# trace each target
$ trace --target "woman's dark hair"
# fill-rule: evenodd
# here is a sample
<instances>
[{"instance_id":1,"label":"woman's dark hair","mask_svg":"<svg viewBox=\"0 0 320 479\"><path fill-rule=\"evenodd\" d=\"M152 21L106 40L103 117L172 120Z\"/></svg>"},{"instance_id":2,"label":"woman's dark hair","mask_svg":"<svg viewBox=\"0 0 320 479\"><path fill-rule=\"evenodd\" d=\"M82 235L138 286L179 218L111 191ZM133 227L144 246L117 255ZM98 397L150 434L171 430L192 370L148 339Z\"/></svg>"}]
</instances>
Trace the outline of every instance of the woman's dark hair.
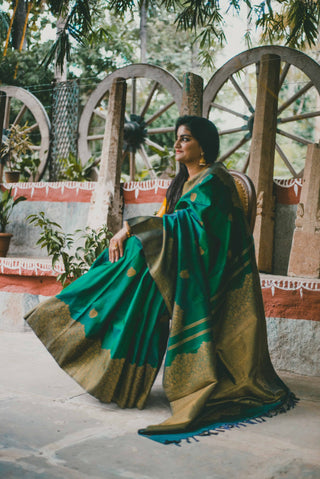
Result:
<instances>
[{"instance_id":1,"label":"woman's dark hair","mask_svg":"<svg viewBox=\"0 0 320 479\"><path fill-rule=\"evenodd\" d=\"M196 116L191 116L187 115L185 116L179 117L176 123L175 131L176 135L179 127L182 125L186 126L190 131L192 136L198 141L204 153L204 157L208 165L215 162L218 156L219 150L219 137L217 129L213 123L205 118ZM188 172L187 168L184 164L180 164L180 168L178 173L168 188L166 196L167 202L167 206L166 213L172 213L177 203L181 196L184 184L188 178Z\"/></svg>"}]
</instances>

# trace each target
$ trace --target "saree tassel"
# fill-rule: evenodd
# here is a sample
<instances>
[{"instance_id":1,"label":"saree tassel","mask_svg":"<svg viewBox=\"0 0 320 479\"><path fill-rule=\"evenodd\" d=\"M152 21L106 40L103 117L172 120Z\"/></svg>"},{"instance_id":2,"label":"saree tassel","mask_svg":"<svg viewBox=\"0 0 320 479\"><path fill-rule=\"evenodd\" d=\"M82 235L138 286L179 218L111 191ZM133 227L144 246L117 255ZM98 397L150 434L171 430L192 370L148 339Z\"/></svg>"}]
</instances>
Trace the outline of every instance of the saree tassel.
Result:
<instances>
[{"instance_id":1,"label":"saree tassel","mask_svg":"<svg viewBox=\"0 0 320 479\"><path fill-rule=\"evenodd\" d=\"M195 442L199 442L199 438L211 436L215 436L235 428L240 429L249 425L256 425L265 422L267 418L272 418L293 408L298 403L299 399L291 392L283 403L279 405L279 404L257 416L244 418L237 421L226 423L217 423L212 425L188 432L169 434L171 433L161 434L149 434L144 430L139 430L138 433L143 436L165 445L174 444L180 446L184 440L187 444L192 444L192 438Z\"/></svg>"}]
</instances>

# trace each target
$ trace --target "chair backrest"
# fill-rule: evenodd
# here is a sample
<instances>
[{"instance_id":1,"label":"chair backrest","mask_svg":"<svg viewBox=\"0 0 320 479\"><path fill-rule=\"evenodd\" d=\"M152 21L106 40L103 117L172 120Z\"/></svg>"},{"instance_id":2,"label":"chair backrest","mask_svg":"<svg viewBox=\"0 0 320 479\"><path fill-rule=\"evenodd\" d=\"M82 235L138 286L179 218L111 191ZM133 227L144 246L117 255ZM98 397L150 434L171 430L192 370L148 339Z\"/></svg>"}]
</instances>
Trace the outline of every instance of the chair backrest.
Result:
<instances>
[{"instance_id":1,"label":"chair backrest","mask_svg":"<svg viewBox=\"0 0 320 479\"><path fill-rule=\"evenodd\" d=\"M252 181L246 174L233 170L229 170L234 179L237 190L246 215L251 232L253 232L255 223L256 215L257 204L256 193L254 185Z\"/></svg>"}]
</instances>

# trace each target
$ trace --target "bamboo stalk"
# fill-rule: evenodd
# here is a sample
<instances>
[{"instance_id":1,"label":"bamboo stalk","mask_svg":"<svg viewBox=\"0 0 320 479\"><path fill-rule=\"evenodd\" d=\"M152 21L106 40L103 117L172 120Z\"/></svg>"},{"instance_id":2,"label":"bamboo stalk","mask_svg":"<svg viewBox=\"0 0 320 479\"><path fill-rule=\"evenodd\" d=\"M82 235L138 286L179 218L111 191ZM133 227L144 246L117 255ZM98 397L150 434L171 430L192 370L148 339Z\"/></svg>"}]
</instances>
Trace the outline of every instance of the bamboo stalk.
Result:
<instances>
[{"instance_id":1,"label":"bamboo stalk","mask_svg":"<svg viewBox=\"0 0 320 479\"><path fill-rule=\"evenodd\" d=\"M5 57L7 53L8 46L11 32L13 23L16 13L17 8L18 6L19 0L16 0L12 16L10 22L7 34L4 50L3 55Z\"/></svg>"},{"instance_id":2,"label":"bamboo stalk","mask_svg":"<svg viewBox=\"0 0 320 479\"><path fill-rule=\"evenodd\" d=\"M25 38L27 28L28 18L33 4L34 3L30 1L28 4L28 6L26 14L25 21L23 29L21 41L19 47L19 52L21 52L23 47L23 45ZM14 79L16 79L19 64L18 62L15 68ZM19 0L17 0L18 3Z\"/></svg>"}]
</instances>

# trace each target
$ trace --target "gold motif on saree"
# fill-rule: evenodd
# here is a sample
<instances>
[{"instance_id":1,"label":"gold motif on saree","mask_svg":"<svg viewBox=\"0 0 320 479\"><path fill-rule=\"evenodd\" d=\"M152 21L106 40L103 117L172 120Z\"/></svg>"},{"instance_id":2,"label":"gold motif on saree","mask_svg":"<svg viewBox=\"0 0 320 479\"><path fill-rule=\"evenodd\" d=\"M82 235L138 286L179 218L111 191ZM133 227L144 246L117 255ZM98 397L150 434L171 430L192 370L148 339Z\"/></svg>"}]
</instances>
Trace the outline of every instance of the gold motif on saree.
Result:
<instances>
[{"instance_id":1,"label":"gold motif on saree","mask_svg":"<svg viewBox=\"0 0 320 479\"><path fill-rule=\"evenodd\" d=\"M131 266L127 272L127 276L129 277L132 277L136 275L136 270L132 267Z\"/></svg>"},{"instance_id":2,"label":"gold motif on saree","mask_svg":"<svg viewBox=\"0 0 320 479\"><path fill-rule=\"evenodd\" d=\"M204 255L205 253L204 249L200 246L199 249L200 255Z\"/></svg>"},{"instance_id":3,"label":"gold motif on saree","mask_svg":"<svg viewBox=\"0 0 320 479\"><path fill-rule=\"evenodd\" d=\"M183 279L189 279L190 276L188 270L182 270L180 273L180 277Z\"/></svg>"},{"instance_id":4,"label":"gold motif on saree","mask_svg":"<svg viewBox=\"0 0 320 479\"><path fill-rule=\"evenodd\" d=\"M193 353L185 353L177 354L170 366L165 368L164 381L164 388L169 401L173 401L186 395L192 394L196 390L200 389L211 383L215 383L217 380L214 355L212 342L203 342L197 351Z\"/></svg>"},{"instance_id":5,"label":"gold motif on saree","mask_svg":"<svg viewBox=\"0 0 320 479\"><path fill-rule=\"evenodd\" d=\"M157 373L157 368L147 364L142 365L132 364L125 358L112 358L109 350L102 348L101 340L86 337L84 325L71 318L69 308L64 302L55 297L44 302L35 309L27 318L29 324L59 365L86 390L101 401L106 403L115 402L121 407L134 407L143 408Z\"/></svg>"},{"instance_id":6,"label":"gold motif on saree","mask_svg":"<svg viewBox=\"0 0 320 479\"><path fill-rule=\"evenodd\" d=\"M94 309L92 309L89 313L89 317L92 318L94 318L98 316L98 312Z\"/></svg>"},{"instance_id":7,"label":"gold motif on saree","mask_svg":"<svg viewBox=\"0 0 320 479\"><path fill-rule=\"evenodd\" d=\"M193 202L196 200L197 196L197 194L196 193L192 193L190 196L190 200Z\"/></svg>"}]
</instances>

